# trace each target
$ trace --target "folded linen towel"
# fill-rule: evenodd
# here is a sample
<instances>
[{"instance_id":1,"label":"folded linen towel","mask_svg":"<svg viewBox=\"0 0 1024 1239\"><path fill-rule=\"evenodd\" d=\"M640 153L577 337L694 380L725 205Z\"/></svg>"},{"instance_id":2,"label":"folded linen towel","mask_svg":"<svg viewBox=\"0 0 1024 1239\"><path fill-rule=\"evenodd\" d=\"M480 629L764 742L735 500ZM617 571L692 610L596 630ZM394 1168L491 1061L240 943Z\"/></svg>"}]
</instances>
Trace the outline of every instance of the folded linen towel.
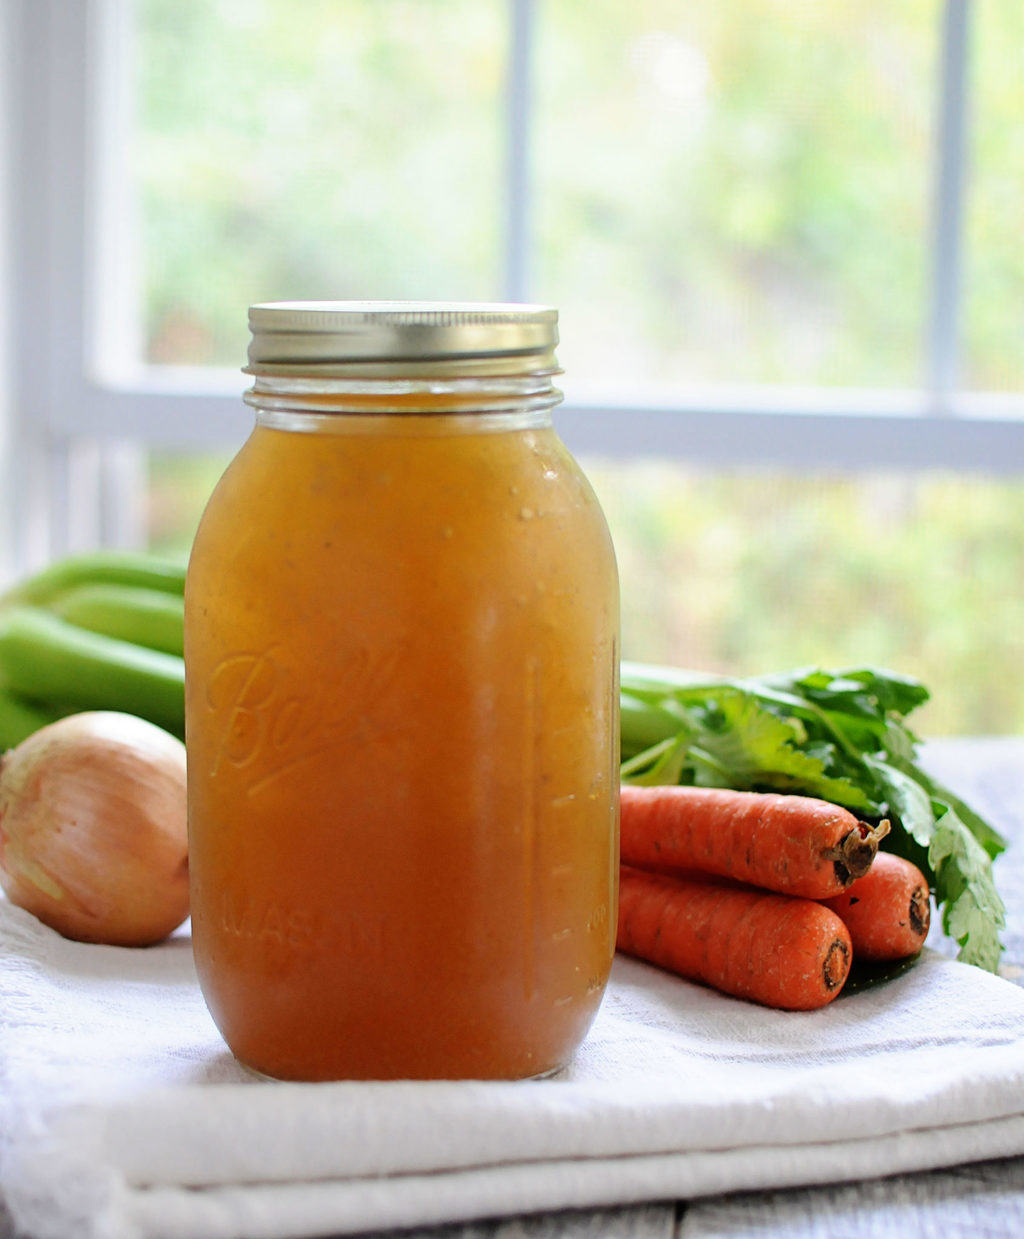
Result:
<instances>
[{"instance_id":1,"label":"folded linen towel","mask_svg":"<svg viewBox=\"0 0 1024 1239\"><path fill-rule=\"evenodd\" d=\"M259 1080L234 1062L213 1026L197 986L187 934L145 951L65 942L23 912L0 900L2 1191L15 1221L37 1239L249 1239L336 1234L543 1210L694 1196L730 1190L842 1181L1024 1152L1024 993L1008 982L928 952L903 976L810 1013L777 1013L722 996L620 956L597 1022L571 1065L555 1079L517 1083L451 1082L284 1084Z\"/></svg>"}]
</instances>

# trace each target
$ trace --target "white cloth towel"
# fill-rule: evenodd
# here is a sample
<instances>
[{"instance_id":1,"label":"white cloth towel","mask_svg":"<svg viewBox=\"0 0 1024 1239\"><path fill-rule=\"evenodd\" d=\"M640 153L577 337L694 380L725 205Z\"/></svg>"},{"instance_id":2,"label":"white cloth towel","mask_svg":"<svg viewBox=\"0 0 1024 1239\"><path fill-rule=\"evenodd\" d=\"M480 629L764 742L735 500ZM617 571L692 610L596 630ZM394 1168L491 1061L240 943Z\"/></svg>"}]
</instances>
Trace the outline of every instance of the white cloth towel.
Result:
<instances>
[{"instance_id":1,"label":"white cloth towel","mask_svg":"<svg viewBox=\"0 0 1024 1239\"><path fill-rule=\"evenodd\" d=\"M220 1039L198 991L187 935L146 951L89 946L67 942L0 900L0 1017L3 1021L0 1185L15 1221L37 1239L257 1239L346 1233L536 1211L693 1196L731 1190L835 1182L1024 1152L1024 992L1008 982L928 952L905 975L811 1013L778 1013L721 996L621 957L598 1019L570 1067L554 1079L529 1082L280 1084L257 1079L234 1062Z\"/></svg>"}]
</instances>

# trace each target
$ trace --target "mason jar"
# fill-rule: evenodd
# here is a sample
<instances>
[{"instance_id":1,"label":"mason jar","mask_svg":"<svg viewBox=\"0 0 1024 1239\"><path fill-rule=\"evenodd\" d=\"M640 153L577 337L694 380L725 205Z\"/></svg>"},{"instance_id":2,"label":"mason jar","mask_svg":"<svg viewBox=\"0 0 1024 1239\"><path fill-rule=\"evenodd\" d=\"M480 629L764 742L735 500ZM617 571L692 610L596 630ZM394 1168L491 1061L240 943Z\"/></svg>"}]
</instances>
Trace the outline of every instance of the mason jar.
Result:
<instances>
[{"instance_id":1,"label":"mason jar","mask_svg":"<svg viewBox=\"0 0 1024 1239\"><path fill-rule=\"evenodd\" d=\"M256 425L210 497L194 542L186 588L186 728L193 944L200 981L212 1015L236 1058L260 1073L285 1079L518 1078L548 1074L567 1062L598 1010L614 951L618 861L618 584L609 530L587 479L554 430L557 312L545 306L399 303L275 303L250 308L249 403Z\"/></svg>"}]
</instances>

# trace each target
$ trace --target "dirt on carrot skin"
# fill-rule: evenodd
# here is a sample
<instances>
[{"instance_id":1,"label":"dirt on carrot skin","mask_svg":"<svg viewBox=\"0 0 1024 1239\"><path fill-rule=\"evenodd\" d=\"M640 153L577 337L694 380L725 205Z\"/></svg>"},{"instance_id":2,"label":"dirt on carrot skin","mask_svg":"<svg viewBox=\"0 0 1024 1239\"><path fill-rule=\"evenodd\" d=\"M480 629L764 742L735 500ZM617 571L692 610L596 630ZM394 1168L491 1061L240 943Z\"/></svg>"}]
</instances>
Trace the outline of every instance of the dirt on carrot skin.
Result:
<instances>
[{"instance_id":1,"label":"dirt on carrot skin","mask_svg":"<svg viewBox=\"0 0 1024 1239\"><path fill-rule=\"evenodd\" d=\"M780 1009L811 1010L827 1005L841 992L849 973L853 953L849 934L841 919L817 901L735 886L730 883L683 880L622 865L620 872L620 905L617 944L621 951L728 994Z\"/></svg>"}]
</instances>

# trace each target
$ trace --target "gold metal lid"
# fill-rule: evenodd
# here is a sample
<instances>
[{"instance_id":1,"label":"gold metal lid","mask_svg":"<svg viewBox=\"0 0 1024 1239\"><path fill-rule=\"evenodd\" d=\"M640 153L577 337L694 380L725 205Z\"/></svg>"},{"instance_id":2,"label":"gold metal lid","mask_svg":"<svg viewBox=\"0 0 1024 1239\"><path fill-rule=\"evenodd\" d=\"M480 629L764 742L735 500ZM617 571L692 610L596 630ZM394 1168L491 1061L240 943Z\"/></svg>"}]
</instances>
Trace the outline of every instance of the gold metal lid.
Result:
<instances>
[{"instance_id":1,"label":"gold metal lid","mask_svg":"<svg viewBox=\"0 0 1024 1239\"><path fill-rule=\"evenodd\" d=\"M558 311L551 307L530 304L391 301L353 301L345 302L284 302L253 305L249 310L249 324L252 335L245 372L253 375L387 377L426 375L453 377L481 375L519 375L557 372Z\"/></svg>"}]
</instances>

